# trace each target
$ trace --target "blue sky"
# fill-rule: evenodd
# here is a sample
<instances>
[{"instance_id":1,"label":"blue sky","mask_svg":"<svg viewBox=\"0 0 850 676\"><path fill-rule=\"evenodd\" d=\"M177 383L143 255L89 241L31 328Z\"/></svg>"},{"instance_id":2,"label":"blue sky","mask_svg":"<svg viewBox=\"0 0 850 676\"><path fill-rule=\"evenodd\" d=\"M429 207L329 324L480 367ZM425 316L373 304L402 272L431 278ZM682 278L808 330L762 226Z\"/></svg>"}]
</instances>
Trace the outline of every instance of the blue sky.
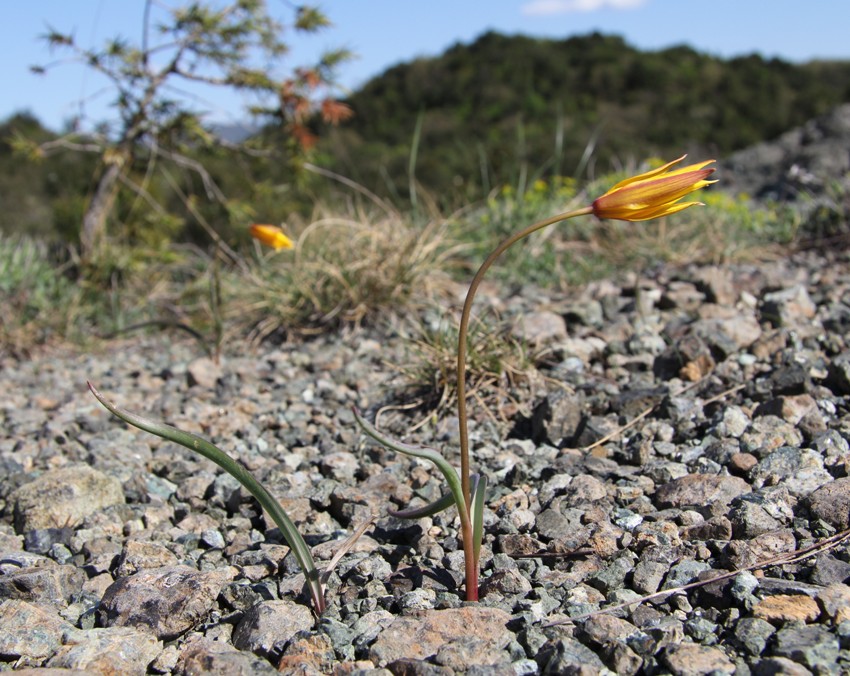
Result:
<instances>
[{"instance_id":1,"label":"blue sky","mask_svg":"<svg viewBox=\"0 0 850 676\"><path fill-rule=\"evenodd\" d=\"M729 0L509 0L427 0L315 0L335 25L320 34L297 39L283 67L310 63L324 48L347 47L359 56L339 71L341 84L353 89L388 67L420 56L434 56L457 42L470 42L487 30L560 39L593 31L618 34L638 48L653 50L683 43L722 58L753 53L799 62L817 58L850 60L850 3L843 0ZM29 73L29 65L49 63L53 58L40 38L49 24L61 31L72 32L82 46L96 46L116 35L138 42L144 0L18 0L4 3L0 34L4 62L0 71L0 120L19 110L31 110L46 126L59 130L65 121L81 111L92 123L109 118L109 94L99 79L78 65L59 65L41 77ZM199 92L194 107L210 111L210 119L223 122L241 121L245 102L233 96ZM292 3L281 0L267 0L274 13L284 18L290 17ZM159 4L174 4L174 0L159 0Z\"/></svg>"}]
</instances>

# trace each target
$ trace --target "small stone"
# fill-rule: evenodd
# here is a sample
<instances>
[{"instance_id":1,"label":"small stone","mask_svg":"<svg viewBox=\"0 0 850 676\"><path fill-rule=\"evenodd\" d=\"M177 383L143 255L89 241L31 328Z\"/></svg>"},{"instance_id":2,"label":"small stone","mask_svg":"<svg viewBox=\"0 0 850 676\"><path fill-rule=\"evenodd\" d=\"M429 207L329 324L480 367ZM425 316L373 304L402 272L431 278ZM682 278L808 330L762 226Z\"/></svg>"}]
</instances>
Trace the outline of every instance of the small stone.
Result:
<instances>
[{"instance_id":1,"label":"small stone","mask_svg":"<svg viewBox=\"0 0 850 676\"><path fill-rule=\"evenodd\" d=\"M20 659L22 665L31 664L38 664L55 653L61 645L64 633L76 631L73 626L56 615L38 606L21 600L5 600L0 603L0 654L5 659Z\"/></svg>"},{"instance_id":2,"label":"small stone","mask_svg":"<svg viewBox=\"0 0 850 676\"><path fill-rule=\"evenodd\" d=\"M582 630L589 640L601 646L612 640L620 640L624 641L631 636L639 632L638 628L633 624L624 619L607 614L602 614L593 616L586 621L582 627Z\"/></svg>"},{"instance_id":3,"label":"small stone","mask_svg":"<svg viewBox=\"0 0 850 676\"><path fill-rule=\"evenodd\" d=\"M760 656L764 651L769 640L776 630L769 622L763 619L751 617L740 618L735 626L734 635L736 639L751 656Z\"/></svg>"},{"instance_id":4,"label":"small stone","mask_svg":"<svg viewBox=\"0 0 850 676\"><path fill-rule=\"evenodd\" d=\"M697 580L702 573L711 570L711 565L703 561L685 560L671 567L667 575L662 589L674 589L685 585Z\"/></svg>"},{"instance_id":5,"label":"small stone","mask_svg":"<svg viewBox=\"0 0 850 676\"><path fill-rule=\"evenodd\" d=\"M668 646L665 650L662 658L674 676L696 676L709 675L718 676L728 674L735 674L735 665L720 648L689 643L679 643L681 644Z\"/></svg>"},{"instance_id":6,"label":"small stone","mask_svg":"<svg viewBox=\"0 0 850 676\"><path fill-rule=\"evenodd\" d=\"M542 674L599 674L605 668L604 664L595 652L575 639L565 637L547 641L538 651L535 658Z\"/></svg>"},{"instance_id":7,"label":"small stone","mask_svg":"<svg viewBox=\"0 0 850 676\"><path fill-rule=\"evenodd\" d=\"M829 364L827 378L825 383L835 394L840 396L850 394L850 351L845 351L832 360Z\"/></svg>"},{"instance_id":8,"label":"small stone","mask_svg":"<svg viewBox=\"0 0 850 676\"><path fill-rule=\"evenodd\" d=\"M510 617L509 613L495 608L475 607L461 607L463 608L426 611L418 617L396 617L379 635L368 651L370 658L377 666L383 666L400 659L428 659L436 656L442 645L458 637L483 639L482 649L487 653L504 649L514 636L506 627Z\"/></svg>"},{"instance_id":9,"label":"small stone","mask_svg":"<svg viewBox=\"0 0 850 676\"><path fill-rule=\"evenodd\" d=\"M710 345L728 355L733 352L745 350L759 339L762 333L761 325L756 317L747 314L734 316L727 318L708 318L697 320L693 325L693 330L705 340Z\"/></svg>"},{"instance_id":10,"label":"small stone","mask_svg":"<svg viewBox=\"0 0 850 676\"><path fill-rule=\"evenodd\" d=\"M120 578L108 588L102 599L99 613L102 625L136 627L150 631L163 640L171 640L191 629L211 610L219 593L229 577L226 572L202 572L186 566L178 565L144 570L124 578Z\"/></svg>"},{"instance_id":11,"label":"small stone","mask_svg":"<svg viewBox=\"0 0 850 676\"><path fill-rule=\"evenodd\" d=\"M776 326L792 326L801 322L807 322L815 316L817 308L811 299L806 288L799 284L788 288L765 294L762 301L761 312L762 317Z\"/></svg>"},{"instance_id":12,"label":"small stone","mask_svg":"<svg viewBox=\"0 0 850 676\"><path fill-rule=\"evenodd\" d=\"M813 566L810 580L812 584L823 586L828 586L837 583L843 583L850 580L850 563L837 558L830 553L826 552L817 556L815 565Z\"/></svg>"},{"instance_id":13,"label":"small stone","mask_svg":"<svg viewBox=\"0 0 850 676\"><path fill-rule=\"evenodd\" d=\"M753 666L752 672L754 676L813 676L813 672L797 662L793 660L783 657L770 657L761 660Z\"/></svg>"},{"instance_id":14,"label":"small stone","mask_svg":"<svg viewBox=\"0 0 850 676\"><path fill-rule=\"evenodd\" d=\"M753 455L749 453L739 452L732 455L729 461L730 471L733 471L738 474L743 474L745 475L752 470L752 468L758 464L758 459Z\"/></svg>"},{"instance_id":15,"label":"small stone","mask_svg":"<svg viewBox=\"0 0 850 676\"><path fill-rule=\"evenodd\" d=\"M522 314L519 319L513 331L515 337L535 347L539 347L567 339L566 323L562 315L549 311L537 311Z\"/></svg>"},{"instance_id":16,"label":"small stone","mask_svg":"<svg viewBox=\"0 0 850 676\"><path fill-rule=\"evenodd\" d=\"M51 565L24 567L0 576L0 599L13 599L38 603L43 603L59 607L67 605L73 596L80 592L86 579L85 571L70 565L57 565L48 560Z\"/></svg>"},{"instance_id":17,"label":"small stone","mask_svg":"<svg viewBox=\"0 0 850 676\"><path fill-rule=\"evenodd\" d=\"M807 394L800 394L796 395L782 396L758 407L756 411L756 415L764 413L776 415L791 424L796 425L806 416L817 412L817 403L811 395Z\"/></svg>"},{"instance_id":18,"label":"small stone","mask_svg":"<svg viewBox=\"0 0 850 676\"><path fill-rule=\"evenodd\" d=\"M124 675L129 676L144 676L148 671L148 666L162 653L162 644L147 632L128 627L112 627L91 629L66 634L64 644L46 664L51 668L84 670L88 673Z\"/></svg>"},{"instance_id":19,"label":"small stone","mask_svg":"<svg viewBox=\"0 0 850 676\"><path fill-rule=\"evenodd\" d=\"M506 555L512 558L525 557L545 551L546 547L541 541L527 534L507 534L498 536L499 549Z\"/></svg>"},{"instance_id":20,"label":"small stone","mask_svg":"<svg viewBox=\"0 0 850 676\"><path fill-rule=\"evenodd\" d=\"M60 528L78 525L87 517L107 507L125 503L123 490L120 481L86 465L79 465L46 471L32 481L17 488L9 498L14 507L15 528L19 532L26 532L35 529Z\"/></svg>"},{"instance_id":21,"label":"small stone","mask_svg":"<svg viewBox=\"0 0 850 676\"><path fill-rule=\"evenodd\" d=\"M666 574L669 569L669 565L659 561L642 561L638 562L635 566L632 577L632 588L636 591L643 594L651 594L657 591Z\"/></svg>"},{"instance_id":22,"label":"small stone","mask_svg":"<svg viewBox=\"0 0 850 676\"><path fill-rule=\"evenodd\" d=\"M738 406L729 406L724 409L721 420L717 428L718 434L724 437L740 438L746 431L750 424L750 417Z\"/></svg>"},{"instance_id":23,"label":"small stone","mask_svg":"<svg viewBox=\"0 0 850 676\"><path fill-rule=\"evenodd\" d=\"M805 622L814 622L820 614L820 610L816 601L808 596L804 595L788 595L778 594L764 599L758 602L752 611L754 617L762 619L772 623L796 621Z\"/></svg>"},{"instance_id":24,"label":"small stone","mask_svg":"<svg viewBox=\"0 0 850 676\"><path fill-rule=\"evenodd\" d=\"M825 589L819 592L817 597L824 611L833 624L837 625L842 622L850 620L850 586L843 584L832 584Z\"/></svg>"},{"instance_id":25,"label":"small stone","mask_svg":"<svg viewBox=\"0 0 850 676\"><path fill-rule=\"evenodd\" d=\"M564 443L571 446L580 428L583 418L584 400L581 394L559 389L549 394L538 404L533 409L531 419L531 433L532 439L539 443L544 442L555 444Z\"/></svg>"},{"instance_id":26,"label":"small stone","mask_svg":"<svg viewBox=\"0 0 850 676\"><path fill-rule=\"evenodd\" d=\"M735 289L734 277L732 272L729 268L721 266L705 266L697 269L694 273L694 278L697 282L699 287L706 295L707 301L723 307L733 307L739 297Z\"/></svg>"},{"instance_id":27,"label":"small stone","mask_svg":"<svg viewBox=\"0 0 850 676\"><path fill-rule=\"evenodd\" d=\"M162 543L154 541L146 541L130 539L124 543L118 562L116 573L118 577L126 577L145 569L157 568L179 564L177 556Z\"/></svg>"},{"instance_id":28,"label":"small stone","mask_svg":"<svg viewBox=\"0 0 850 676\"><path fill-rule=\"evenodd\" d=\"M294 602L288 599L262 601L249 609L234 629L232 636L233 645L240 650L248 650L262 656L269 657L300 631L310 630L314 623L312 612L308 607Z\"/></svg>"},{"instance_id":29,"label":"small stone","mask_svg":"<svg viewBox=\"0 0 850 676\"><path fill-rule=\"evenodd\" d=\"M489 595L495 593L505 596L512 596L517 595L524 596L532 591L532 584L518 570L510 569L497 570L489 577L483 580L480 586L480 592L483 599Z\"/></svg>"},{"instance_id":30,"label":"small stone","mask_svg":"<svg viewBox=\"0 0 850 676\"><path fill-rule=\"evenodd\" d=\"M741 569L772 558L778 555L794 551L796 547L796 539L791 529L780 529L775 531L764 533L749 540L732 540L727 547L724 554L730 565L734 568Z\"/></svg>"},{"instance_id":31,"label":"small stone","mask_svg":"<svg viewBox=\"0 0 850 676\"><path fill-rule=\"evenodd\" d=\"M189 387L197 386L206 389L214 389L218 380L222 375L222 370L221 365L207 357L201 357L192 361L187 365L186 370L187 383Z\"/></svg>"},{"instance_id":32,"label":"small stone","mask_svg":"<svg viewBox=\"0 0 850 676\"><path fill-rule=\"evenodd\" d=\"M791 623L777 632L772 643L774 655L791 659L818 673L829 674L838 672L836 662L839 652L839 641L827 628L820 625L806 625Z\"/></svg>"},{"instance_id":33,"label":"small stone","mask_svg":"<svg viewBox=\"0 0 850 676\"><path fill-rule=\"evenodd\" d=\"M325 634L317 634L295 639L287 646L278 664L278 673L307 674L312 670L316 675L331 673L335 655L330 639Z\"/></svg>"},{"instance_id":34,"label":"small stone","mask_svg":"<svg viewBox=\"0 0 850 676\"><path fill-rule=\"evenodd\" d=\"M778 529L783 525L782 521L772 516L768 508L759 501L745 499L750 496L743 496L741 500L736 500L729 513L729 519L731 523L732 532L736 538L747 539Z\"/></svg>"},{"instance_id":35,"label":"small stone","mask_svg":"<svg viewBox=\"0 0 850 676\"><path fill-rule=\"evenodd\" d=\"M200 635L191 635L181 647L174 673L186 676L194 674L206 674L214 676L242 676L265 675L272 676L279 673L267 660L246 651L239 651L231 645L222 641L216 641Z\"/></svg>"},{"instance_id":36,"label":"small stone","mask_svg":"<svg viewBox=\"0 0 850 676\"><path fill-rule=\"evenodd\" d=\"M850 477L843 477L835 480L822 486L809 495L807 501L809 509L813 516L823 520L839 530L844 530L850 527Z\"/></svg>"},{"instance_id":37,"label":"small stone","mask_svg":"<svg viewBox=\"0 0 850 676\"><path fill-rule=\"evenodd\" d=\"M607 643L602 648L602 653L604 658L611 669L619 676L633 676L639 672L643 665L643 660L625 641L615 640Z\"/></svg>"},{"instance_id":38,"label":"small stone","mask_svg":"<svg viewBox=\"0 0 850 676\"><path fill-rule=\"evenodd\" d=\"M740 495L752 491L750 485L744 480L738 477L707 474L689 474L658 487L655 497L659 505L663 507L685 507L696 506L701 507L713 502L727 504Z\"/></svg>"}]
</instances>

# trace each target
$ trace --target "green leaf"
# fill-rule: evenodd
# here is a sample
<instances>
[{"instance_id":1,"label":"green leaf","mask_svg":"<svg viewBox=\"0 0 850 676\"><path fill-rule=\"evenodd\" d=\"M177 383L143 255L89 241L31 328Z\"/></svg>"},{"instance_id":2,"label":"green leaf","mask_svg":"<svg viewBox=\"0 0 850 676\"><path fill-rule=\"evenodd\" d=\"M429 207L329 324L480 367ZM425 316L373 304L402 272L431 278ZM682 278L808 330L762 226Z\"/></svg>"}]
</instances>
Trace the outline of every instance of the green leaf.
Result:
<instances>
[{"instance_id":1,"label":"green leaf","mask_svg":"<svg viewBox=\"0 0 850 676\"><path fill-rule=\"evenodd\" d=\"M483 518L484 504L486 496L487 482L486 476L473 474L470 478L471 480L471 490L472 496L470 517L472 524L473 551L476 568L478 565L483 535Z\"/></svg>"},{"instance_id":2,"label":"green leaf","mask_svg":"<svg viewBox=\"0 0 850 676\"><path fill-rule=\"evenodd\" d=\"M113 414L127 423L152 434L174 442L200 454L214 462L236 479L252 494L269 514L280 529L286 541L289 545L305 577L317 613L321 614L325 608L323 588L311 553L306 543L291 520L276 499L242 466L226 453L205 439L163 423L156 422L123 409L105 399L91 382L87 382L89 389L102 405Z\"/></svg>"},{"instance_id":3,"label":"green leaf","mask_svg":"<svg viewBox=\"0 0 850 676\"><path fill-rule=\"evenodd\" d=\"M389 449L407 455L427 459L434 463L443 475L449 486L450 493L457 507L462 522L468 522L469 517L464 499L460 477L452 465L438 452L433 449L405 444L384 436L373 426L361 416L358 409L354 407L353 412L356 420L365 433Z\"/></svg>"},{"instance_id":4,"label":"green leaf","mask_svg":"<svg viewBox=\"0 0 850 676\"><path fill-rule=\"evenodd\" d=\"M434 515L442 511L456 503L453 494L450 492L445 494L435 501L421 507L404 509L396 511L392 510L388 510L388 514L396 518L409 519L416 519Z\"/></svg>"}]
</instances>

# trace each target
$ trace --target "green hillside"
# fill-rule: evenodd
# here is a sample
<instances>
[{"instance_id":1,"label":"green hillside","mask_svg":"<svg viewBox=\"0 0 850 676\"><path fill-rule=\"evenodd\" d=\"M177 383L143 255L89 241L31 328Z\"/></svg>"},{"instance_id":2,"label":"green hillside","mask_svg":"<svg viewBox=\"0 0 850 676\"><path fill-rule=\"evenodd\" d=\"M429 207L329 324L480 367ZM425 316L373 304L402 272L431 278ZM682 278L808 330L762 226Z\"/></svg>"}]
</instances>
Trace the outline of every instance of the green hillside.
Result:
<instances>
[{"instance_id":1,"label":"green hillside","mask_svg":"<svg viewBox=\"0 0 850 676\"><path fill-rule=\"evenodd\" d=\"M506 186L520 194L538 178L563 175L584 181L654 155L669 159L683 153L721 158L733 151L775 136L850 99L850 61L797 64L752 55L725 61L681 46L657 52L641 52L615 36L594 34L557 41L490 33L469 44L458 44L439 56L398 65L375 77L347 100L356 114L340 127L324 128L317 120L313 126L320 139L310 162L354 181L405 209L412 190L431 197L444 211L464 206ZM228 202L214 202L191 171L170 178L148 177L142 161L133 180L144 183L148 194L165 206L167 215L149 208L149 200L124 190L119 197L113 233L129 243L159 244L170 241L210 242L198 214L230 244L246 240L246 225L254 219L280 223L296 212L308 217L318 204L334 207L337 189L352 192L323 176L299 170L302 165L280 128L271 126L244 144L264 152L234 152L233 148L184 145L182 151L203 165ZM26 232L75 242L84 208L93 191L98 168L92 156L69 153L31 162L13 149L18 138L41 141L54 137L29 114L20 114L0 123L0 233ZM173 181L178 181L183 198L176 196Z\"/></svg>"},{"instance_id":2,"label":"green hillside","mask_svg":"<svg viewBox=\"0 0 850 676\"><path fill-rule=\"evenodd\" d=\"M649 155L674 156L685 150L720 156L762 140L770 139L850 98L850 62L818 62L798 65L754 55L724 61L683 46L656 52L640 52L619 37L594 34L557 41L487 33L468 45L458 44L436 58L420 59L391 68L353 94L348 101L357 114L340 130L327 130L323 148L335 170L353 178L379 193L407 194L409 157L418 115L422 122L415 177L425 189L456 202L476 198L495 186L519 182L538 173L573 175L586 148L592 147L594 164L602 172L619 163Z\"/></svg>"}]
</instances>

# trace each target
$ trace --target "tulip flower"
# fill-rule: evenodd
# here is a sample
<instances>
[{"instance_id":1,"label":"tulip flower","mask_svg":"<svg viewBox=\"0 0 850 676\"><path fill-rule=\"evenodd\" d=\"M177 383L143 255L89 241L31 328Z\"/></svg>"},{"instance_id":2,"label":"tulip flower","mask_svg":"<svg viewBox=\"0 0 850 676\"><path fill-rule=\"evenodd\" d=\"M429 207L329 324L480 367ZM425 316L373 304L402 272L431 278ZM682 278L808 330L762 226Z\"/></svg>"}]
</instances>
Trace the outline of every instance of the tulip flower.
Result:
<instances>
[{"instance_id":1,"label":"tulip flower","mask_svg":"<svg viewBox=\"0 0 850 676\"><path fill-rule=\"evenodd\" d=\"M607 192L593 202L592 211L599 219L614 219L630 221L642 221L665 216L702 203L698 202L678 202L682 197L717 181L704 180L715 171L715 168L704 168L715 161L711 160L670 171L666 171L685 159L685 155L658 168L627 179L618 183Z\"/></svg>"},{"instance_id":2,"label":"tulip flower","mask_svg":"<svg viewBox=\"0 0 850 676\"><path fill-rule=\"evenodd\" d=\"M277 250L282 249L292 249L294 245L291 239L278 226L258 224L254 224L250 226L250 232L251 236L264 244Z\"/></svg>"}]
</instances>

